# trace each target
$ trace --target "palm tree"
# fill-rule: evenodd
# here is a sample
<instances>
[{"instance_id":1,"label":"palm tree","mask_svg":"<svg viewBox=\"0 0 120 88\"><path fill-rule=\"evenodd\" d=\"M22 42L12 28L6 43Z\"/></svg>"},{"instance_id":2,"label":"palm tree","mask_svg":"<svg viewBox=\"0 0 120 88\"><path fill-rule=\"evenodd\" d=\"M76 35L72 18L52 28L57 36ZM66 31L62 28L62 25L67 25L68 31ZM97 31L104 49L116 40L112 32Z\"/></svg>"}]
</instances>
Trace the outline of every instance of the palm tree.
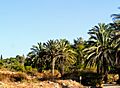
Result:
<instances>
[{"instance_id":1,"label":"palm tree","mask_svg":"<svg viewBox=\"0 0 120 88\"><path fill-rule=\"evenodd\" d=\"M61 70L61 74L64 75L64 73L65 67L69 67L69 66L74 64L76 61L76 55L75 57L76 53L73 49L72 49L70 44L68 40L64 39L60 39L59 41L58 39L58 43L59 47L58 45L59 52L59 56L60 55L58 59L59 65L60 63Z\"/></svg>"},{"instance_id":2,"label":"palm tree","mask_svg":"<svg viewBox=\"0 0 120 88\"><path fill-rule=\"evenodd\" d=\"M120 14L112 14L111 17L113 17L113 20L120 20Z\"/></svg>"},{"instance_id":3,"label":"palm tree","mask_svg":"<svg viewBox=\"0 0 120 88\"><path fill-rule=\"evenodd\" d=\"M42 69L45 65L46 59L44 58L46 54L44 46L43 47L42 43L38 43L38 45L37 46L33 45L31 49L31 52L28 53L26 61L27 61L26 64L27 65L32 65L32 67L34 67L38 68L39 71L42 71Z\"/></svg>"},{"instance_id":4,"label":"palm tree","mask_svg":"<svg viewBox=\"0 0 120 88\"><path fill-rule=\"evenodd\" d=\"M114 50L115 60L114 65L119 75L119 82L120 80L120 21L119 23L117 22L118 23L114 22L109 24L111 25L110 26L112 30L113 28L112 36L113 34L113 38L112 39L114 43L114 48L115 52Z\"/></svg>"},{"instance_id":5,"label":"palm tree","mask_svg":"<svg viewBox=\"0 0 120 88\"><path fill-rule=\"evenodd\" d=\"M115 26L113 27L119 27L119 31L120 29L120 14L112 14L111 17L113 18L114 24ZM120 7L118 8L119 10L120 8Z\"/></svg>"},{"instance_id":6,"label":"palm tree","mask_svg":"<svg viewBox=\"0 0 120 88\"><path fill-rule=\"evenodd\" d=\"M81 38L74 39L74 43L73 47L77 54L76 58L77 56L77 60L75 64L75 65L77 69L80 69L81 67L84 63L84 57L83 50L85 47L85 41L82 41L84 40L80 37Z\"/></svg>"},{"instance_id":7,"label":"palm tree","mask_svg":"<svg viewBox=\"0 0 120 88\"><path fill-rule=\"evenodd\" d=\"M75 53L71 48L69 42L65 39L59 39L61 40L55 39L57 40L49 40L48 42L44 43L45 48L46 46L47 58L49 58L51 60L52 66L52 74L54 77L54 72L55 66L59 66L60 65L62 69L62 72L60 73L64 74L64 67L67 66L68 66L74 63L75 62L75 58L74 53Z\"/></svg>"},{"instance_id":8,"label":"palm tree","mask_svg":"<svg viewBox=\"0 0 120 88\"><path fill-rule=\"evenodd\" d=\"M113 20L120 20L120 14L112 14L111 17L113 17ZM120 7L118 8L119 10L120 8Z\"/></svg>"},{"instance_id":9,"label":"palm tree","mask_svg":"<svg viewBox=\"0 0 120 88\"><path fill-rule=\"evenodd\" d=\"M45 49L47 50L45 50L47 53L47 59L48 57L52 64L52 74L54 78L54 75L55 63L58 57L59 57L59 53L57 41L55 40L56 41L52 40L47 41L49 42L44 43Z\"/></svg>"},{"instance_id":10,"label":"palm tree","mask_svg":"<svg viewBox=\"0 0 120 88\"><path fill-rule=\"evenodd\" d=\"M108 67L112 65L113 65L114 59L112 55L114 49L113 48L111 36L111 30L110 30L108 25L102 24L98 24L98 26L95 26L93 29L89 30L88 34L90 34L89 44L92 46L89 47L84 49L84 52L86 52L86 56L85 54L86 59L85 64L87 65L89 64L91 66L95 66L93 65L97 66L97 73L104 73L105 75L105 79L106 77L105 81L108 79L106 78L108 71Z\"/></svg>"}]
</instances>

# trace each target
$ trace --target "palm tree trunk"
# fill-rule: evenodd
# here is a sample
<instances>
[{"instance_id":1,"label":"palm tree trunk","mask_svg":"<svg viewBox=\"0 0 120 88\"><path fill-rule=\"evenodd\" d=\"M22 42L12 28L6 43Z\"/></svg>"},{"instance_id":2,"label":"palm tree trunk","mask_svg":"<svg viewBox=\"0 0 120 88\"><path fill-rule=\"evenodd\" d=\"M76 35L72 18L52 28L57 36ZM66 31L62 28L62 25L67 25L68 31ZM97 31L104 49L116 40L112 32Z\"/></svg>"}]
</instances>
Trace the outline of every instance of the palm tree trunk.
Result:
<instances>
[{"instance_id":1,"label":"palm tree trunk","mask_svg":"<svg viewBox=\"0 0 120 88\"><path fill-rule=\"evenodd\" d=\"M55 63L55 58L53 58L52 65L52 75L54 79L54 75Z\"/></svg>"},{"instance_id":2,"label":"palm tree trunk","mask_svg":"<svg viewBox=\"0 0 120 88\"><path fill-rule=\"evenodd\" d=\"M62 73L60 74L64 75L64 65L62 65Z\"/></svg>"},{"instance_id":3,"label":"palm tree trunk","mask_svg":"<svg viewBox=\"0 0 120 88\"><path fill-rule=\"evenodd\" d=\"M97 66L97 73L100 73L99 63Z\"/></svg>"},{"instance_id":4,"label":"palm tree trunk","mask_svg":"<svg viewBox=\"0 0 120 88\"><path fill-rule=\"evenodd\" d=\"M108 79L107 75L108 77L108 73L106 71L104 78L105 83L107 83Z\"/></svg>"},{"instance_id":5,"label":"palm tree trunk","mask_svg":"<svg viewBox=\"0 0 120 88\"><path fill-rule=\"evenodd\" d=\"M107 83L108 79L108 71L106 65L104 69L104 75L105 73L104 78L105 83Z\"/></svg>"}]
</instances>

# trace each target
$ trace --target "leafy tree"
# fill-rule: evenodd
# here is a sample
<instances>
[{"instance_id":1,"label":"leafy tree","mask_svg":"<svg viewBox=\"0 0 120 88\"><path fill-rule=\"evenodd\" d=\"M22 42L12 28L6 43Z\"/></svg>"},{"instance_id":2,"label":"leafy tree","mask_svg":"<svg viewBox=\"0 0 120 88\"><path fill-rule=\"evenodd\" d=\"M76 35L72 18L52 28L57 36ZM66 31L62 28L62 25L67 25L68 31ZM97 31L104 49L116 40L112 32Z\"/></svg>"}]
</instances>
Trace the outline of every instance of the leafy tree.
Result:
<instances>
[{"instance_id":1,"label":"leafy tree","mask_svg":"<svg viewBox=\"0 0 120 88\"><path fill-rule=\"evenodd\" d=\"M17 55L16 58L19 63L23 66L24 66L25 58L24 54L23 56Z\"/></svg>"}]
</instances>

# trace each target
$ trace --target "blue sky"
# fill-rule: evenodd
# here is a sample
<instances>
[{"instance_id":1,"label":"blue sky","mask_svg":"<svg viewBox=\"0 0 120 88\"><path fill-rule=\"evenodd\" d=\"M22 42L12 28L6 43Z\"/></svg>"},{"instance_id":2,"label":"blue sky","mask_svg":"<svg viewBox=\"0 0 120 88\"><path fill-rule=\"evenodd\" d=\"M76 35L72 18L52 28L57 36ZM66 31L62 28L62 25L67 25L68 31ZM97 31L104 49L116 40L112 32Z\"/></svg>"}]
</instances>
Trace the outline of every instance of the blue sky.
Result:
<instances>
[{"instance_id":1,"label":"blue sky","mask_svg":"<svg viewBox=\"0 0 120 88\"><path fill-rule=\"evenodd\" d=\"M0 54L2 54L4 58L9 57L14 57L19 54L20 55L25 54L25 55L29 52L32 45L36 45L38 41L39 42L45 42L50 39L56 39L65 38L72 42L72 40L77 38L78 37L83 37L86 41L88 38L88 33L87 35L88 30L99 23L108 23L112 21L110 17L111 14L115 13L119 13L120 9L116 9L120 6L120 1L118 0L0 0L0 50Z\"/></svg>"}]
</instances>

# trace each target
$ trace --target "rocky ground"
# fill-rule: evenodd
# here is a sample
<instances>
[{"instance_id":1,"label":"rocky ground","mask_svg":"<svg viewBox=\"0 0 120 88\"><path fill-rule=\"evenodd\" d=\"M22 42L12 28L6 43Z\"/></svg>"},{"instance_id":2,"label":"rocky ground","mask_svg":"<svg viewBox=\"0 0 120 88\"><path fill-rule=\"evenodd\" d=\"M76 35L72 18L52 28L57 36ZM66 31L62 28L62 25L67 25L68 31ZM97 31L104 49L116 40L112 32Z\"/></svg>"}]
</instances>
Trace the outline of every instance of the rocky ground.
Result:
<instances>
[{"instance_id":1,"label":"rocky ground","mask_svg":"<svg viewBox=\"0 0 120 88\"><path fill-rule=\"evenodd\" d=\"M54 81L47 81L33 82L6 82L4 81L5 82L0 82L0 88L82 88L84 87L80 84L74 81L70 80L55 80L57 81L52 82Z\"/></svg>"},{"instance_id":2,"label":"rocky ground","mask_svg":"<svg viewBox=\"0 0 120 88\"><path fill-rule=\"evenodd\" d=\"M5 71L0 71L0 88L84 88L81 84L75 81L71 80L53 80L55 81L51 80L47 80L43 81L33 80L33 78L24 73L15 72ZM24 80L15 82L16 77L19 78L19 77L22 78L20 77L24 78Z\"/></svg>"}]
</instances>

